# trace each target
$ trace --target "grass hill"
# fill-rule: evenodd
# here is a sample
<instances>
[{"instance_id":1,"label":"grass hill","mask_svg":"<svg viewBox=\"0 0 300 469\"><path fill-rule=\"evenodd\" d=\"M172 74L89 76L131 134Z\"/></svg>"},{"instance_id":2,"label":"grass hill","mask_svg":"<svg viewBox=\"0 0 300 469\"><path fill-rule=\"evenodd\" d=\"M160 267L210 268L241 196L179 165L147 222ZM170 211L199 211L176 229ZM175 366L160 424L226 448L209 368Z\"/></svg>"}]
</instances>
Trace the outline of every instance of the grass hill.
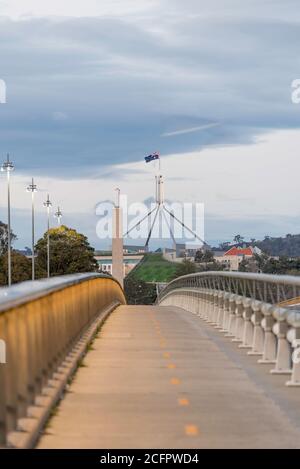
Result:
<instances>
[{"instance_id":1,"label":"grass hill","mask_svg":"<svg viewBox=\"0 0 300 469\"><path fill-rule=\"evenodd\" d=\"M168 261L164 259L162 253L149 253L144 256L142 261L134 268L130 274L133 278L147 282L166 282L170 281L173 277L179 265Z\"/></svg>"}]
</instances>

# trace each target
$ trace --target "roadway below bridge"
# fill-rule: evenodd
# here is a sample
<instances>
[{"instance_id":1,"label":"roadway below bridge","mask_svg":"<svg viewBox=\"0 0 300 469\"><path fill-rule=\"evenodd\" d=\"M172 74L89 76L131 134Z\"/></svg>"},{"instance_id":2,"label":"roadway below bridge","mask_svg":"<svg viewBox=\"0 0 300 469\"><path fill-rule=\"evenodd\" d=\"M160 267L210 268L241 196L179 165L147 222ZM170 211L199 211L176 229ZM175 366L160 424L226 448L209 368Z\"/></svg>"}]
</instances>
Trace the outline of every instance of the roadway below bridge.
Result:
<instances>
[{"instance_id":1,"label":"roadway below bridge","mask_svg":"<svg viewBox=\"0 0 300 469\"><path fill-rule=\"evenodd\" d=\"M228 338L223 337L218 331L191 313L176 307L142 306L120 306L109 316L84 359L66 393L40 439L37 448L300 448L300 388L285 388L286 376L274 376L268 373L270 366L257 364L257 358L249 356Z\"/></svg>"}]
</instances>

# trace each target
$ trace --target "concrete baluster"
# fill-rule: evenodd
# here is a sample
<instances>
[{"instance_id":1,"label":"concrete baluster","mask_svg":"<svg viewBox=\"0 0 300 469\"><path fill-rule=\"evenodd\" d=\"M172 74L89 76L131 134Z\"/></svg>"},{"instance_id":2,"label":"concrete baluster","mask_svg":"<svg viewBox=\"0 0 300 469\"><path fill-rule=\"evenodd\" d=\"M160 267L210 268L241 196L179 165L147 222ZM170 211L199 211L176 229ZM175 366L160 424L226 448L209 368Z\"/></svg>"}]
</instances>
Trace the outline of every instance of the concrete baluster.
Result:
<instances>
[{"instance_id":1,"label":"concrete baluster","mask_svg":"<svg viewBox=\"0 0 300 469\"><path fill-rule=\"evenodd\" d=\"M291 342L293 350L292 357L292 370L291 379L286 384L287 386L294 387L300 387L300 312L296 311L293 311L287 314L287 321L292 327L288 333L288 340Z\"/></svg>"},{"instance_id":2,"label":"concrete baluster","mask_svg":"<svg viewBox=\"0 0 300 469\"><path fill-rule=\"evenodd\" d=\"M243 338L244 321L243 316L244 307L243 304L243 297L237 295L235 301L236 306L235 313L236 317L235 322L235 329L234 334L235 338L231 340L233 341L231 342L242 342Z\"/></svg>"},{"instance_id":3,"label":"concrete baluster","mask_svg":"<svg viewBox=\"0 0 300 469\"><path fill-rule=\"evenodd\" d=\"M230 305L229 301L230 297L230 293L226 292L224 295L223 308L223 322L221 331L224 332L228 332L229 319L230 311Z\"/></svg>"},{"instance_id":4,"label":"concrete baluster","mask_svg":"<svg viewBox=\"0 0 300 469\"><path fill-rule=\"evenodd\" d=\"M253 313L251 305L253 301L249 298L243 298L243 316L244 322L243 329L242 344L239 345L239 348L252 348L253 340L253 325L251 321L251 318Z\"/></svg>"},{"instance_id":5,"label":"concrete baluster","mask_svg":"<svg viewBox=\"0 0 300 469\"><path fill-rule=\"evenodd\" d=\"M276 364L274 368L269 372L272 374L291 374L292 371L291 366L291 345L288 340L287 337L289 326L286 321L288 311L289 310L275 306L273 308L273 316L276 322L273 327L273 331L277 336L277 349Z\"/></svg>"},{"instance_id":6,"label":"concrete baluster","mask_svg":"<svg viewBox=\"0 0 300 469\"><path fill-rule=\"evenodd\" d=\"M235 329L236 313L235 315L236 305L235 301L236 295L234 294L230 294L229 303L229 314L228 329L228 333L224 336L227 337L233 337Z\"/></svg>"},{"instance_id":7,"label":"concrete baluster","mask_svg":"<svg viewBox=\"0 0 300 469\"><path fill-rule=\"evenodd\" d=\"M216 325L217 318L218 312L218 297L219 293L216 289L214 292L213 299L213 313L211 325Z\"/></svg>"},{"instance_id":8,"label":"concrete baluster","mask_svg":"<svg viewBox=\"0 0 300 469\"><path fill-rule=\"evenodd\" d=\"M198 295L197 304L197 315L200 317L202 317L204 309L204 293L202 289L201 289Z\"/></svg>"},{"instance_id":9,"label":"concrete baluster","mask_svg":"<svg viewBox=\"0 0 300 469\"><path fill-rule=\"evenodd\" d=\"M218 308L217 321L216 319L217 324L216 328L218 329L222 329L224 313L224 298L225 292L221 291L220 290L218 297Z\"/></svg>"},{"instance_id":10,"label":"concrete baluster","mask_svg":"<svg viewBox=\"0 0 300 469\"><path fill-rule=\"evenodd\" d=\"M262 302L253 299L252 304L253 315L251 319L253 321L254 327L253 339L252 350L248 352L248 355L262 355L264 346L264 331L261 324L263 317L261 310Z\"/></svg>"},{"instance_id":11,"label":"concrete baluster","mask_svg":"<svg viewBox=\"0 0 300 469\"><path fill-rule=\"evenodd\" d=\"M212 320L214 304L213 302L214 300L214 293L213 291L209 291L208 296L209 294L208 301L209 301L208 312L207 322L210 323Z\"/></svg>"},{"instance_id":12,"label":"concrete baluster","mask_svg":"<svg viewBox=\"0 0 300 469\"><path fill-rule=\"evenodd\" d=\"M273 328L275 321L273 317L273 305L265 303L262 306L261 310L264 317L262 321L262 326L264 330L264 341L263 354L262 359L257 360L259 364L265 364L276 363L277 345L277 340L276 336L273 332Z\"/></svg>"},{"instance_id":13,"label":"concrete baluster","mask_svg":"<svg viewBox=\"0 0 300 469\"><path fill-rule=\"evenodd\" d=\"M202 319L206 321L208 320L209 311L210 303L210 293L206 290L204 294L204 299L205 297L204 303L204 307Z\"/></svg>"}]
</instances>

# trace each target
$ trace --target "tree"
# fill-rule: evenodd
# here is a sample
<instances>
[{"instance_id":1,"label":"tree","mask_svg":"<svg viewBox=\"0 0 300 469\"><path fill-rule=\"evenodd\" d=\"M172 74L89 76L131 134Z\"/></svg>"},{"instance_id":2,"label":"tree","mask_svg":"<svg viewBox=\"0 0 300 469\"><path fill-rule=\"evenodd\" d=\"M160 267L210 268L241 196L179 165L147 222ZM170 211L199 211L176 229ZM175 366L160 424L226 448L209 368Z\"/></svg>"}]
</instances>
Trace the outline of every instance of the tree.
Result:
<instances>
[{"instance_id":1,"label":"tree","mask_svg":"<svg viewBox=\"0 0 300 469\"><path fill-rule=\"evenodd\" d=\"M12 274L12 283L16 283L24 281L31 279L32 272L31 269L31 260L22 254L12 250L11 256ZM8 273L8 264L7 253L0 255L0 285L5 286L7 285Z\"/></svg>"},{"instance_id":2,"label":"tree","mask_svg":"<svg viewBox=\"0 0 300 469\"><path fill-rule=\"evenodd\" d=\"M194 263L187 259L185 259L179 264L174 275L173 274L173 278L177 278L178 277L196 272L196 267Z\"/></svg>"},{"instance_id":3,"label":"tree","mask_svg":"<svg viewBox=\"0 0 300 469\"><path fill-rule=\"evenodd\" d=\"M57 228L53 228L49 230L50 242L50 267L51 275L60 275L83 272L98 271L98 266L97 262L94 256L94 250L90 245L86 236L79 233L75 230L63 225ZM37 266L43 269L46 269L47 261L47 231L43 237L37 242L36 247L37 260L36 261Z\"/></svg>"},{"instance_id":4,"label":"tree","mask_svg":"<svg viewBox=\"0 0 300 469\"><path fill-rule=\"evenodd\" d=\"M206 262L206 263L215 261L214 260L214 256L212 251L208 250L203 251L200 249L198 250L197 251L195 257L195 262L203 263Z\"/></svg>"},{"instance_id":5,"label":"tree","mask_svg":"<svg viewBox=\"0 0 300 469\"><path fill-rule=\"evenodd\" d=\"M8 249L8 225L0 221L0 255L7 253ZM17 237L13 232L11 229L11 245L17 238Z\"/></svg>"},{"instance_id":6,"label":"tree","mask_svg":"<svg viewBox=\"0 0 300 469\"><path fill-rule=\"evenodd\" d=\"M128 304L154 304L156 297L156 285L152 283L147 283L141 280L134 277L134 275L128 275L124 281L124 288L127 301Z\"/></svg>"},{"instance_id":7,"label":"tree","mask_svg":"<svg viewBox=\"0 0 300 469\"><path fill-rule=\"evenodd\" d=\"M244 237L239 234L237 234L233 239L233 241L237 244L239 244L243 242L244 238Z\"/></svg>"}]
</instances>

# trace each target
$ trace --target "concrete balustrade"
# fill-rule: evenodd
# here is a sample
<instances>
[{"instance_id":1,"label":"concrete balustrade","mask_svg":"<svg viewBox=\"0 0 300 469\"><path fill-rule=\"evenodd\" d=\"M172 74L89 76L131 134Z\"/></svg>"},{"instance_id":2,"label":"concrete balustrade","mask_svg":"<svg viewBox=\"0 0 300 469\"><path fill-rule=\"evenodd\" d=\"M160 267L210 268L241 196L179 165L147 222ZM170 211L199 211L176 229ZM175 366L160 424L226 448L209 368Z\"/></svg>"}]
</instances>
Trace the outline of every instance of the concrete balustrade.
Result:
<instances>
[{"instance_id":1,"label":"concrete balustrade","mask_svg":"<svg viewBox=\"0 0 300 469\"><path fill-rule=\"evenodd\" d=\"M292 310L269 303L223 290L204 288L196 288L186 287L169 291L159 300L159 304L164 305L170 304L171 298L173 305L182 307L195 313L203 320L215 327L233 341L239 343L238 347L246 350L250 356L257 356L259 364L274 365L270 372L272 374L290 374L290 379L286 384L290 386L300 386L300 312ZM176 294L180 291L180 297Z\"/></svg>"},{"instance_id":2,"label":"concrete balustrade","mask_svg":"<svg viewBox=\"0 0 300 469\"><path fill-rule=\"evenodd\" d=\"M287 337L291 344L293 352L292 353L292 371L291 378L286 384L289 386L300 386L300 315L294 311L287 314L287 321L291 328L288 332Z\"/></svg>"},{"instance_id":3,"label":"concrete balustrade","mask_svg":"<svg viewBox=\"0 0 300 469\"><path fill-rule=\"evenodd\" d=\"M263 315L261 310L262 306L262 302L254 300L252 303L252 307L253 313L251 320L254 326L253 337L252 349L248 353L248 355L262 355L264 346L264 330L262 324Z\"/></svg>"},{"instance_id":4,"label":"concrete balustrade","mask_svg":"<svg viewBox=\"0 0 300 469\"><path fill-rule=\"evenodd\" d=\"M239 346L239 348L250 349L251 347L252 349L254 328L252 323L251 318L253 314L252 305L252 300L248 298L243 298L242 301L243 309L242 316L244 321L243 325L242 338L242 342Z\"/></svg>"},{"instance_id":5,"label":"concrete balustrade","mask_svg":"<svg viewBox=\"0 0 300 469\"><path fill-rule=\"evenodd\" d=\"M258 360L258 363L265 364L276 363L277 345L277 340L276 336L273 331L273 327L275 323L273 316L273 305L269 304L262 304L261 310L264 317L261 324L264 331L264 337L263 354L262 359Z\"/></svg>"},{"instance_id":6,"label":"concrete balustrade","mask_svg":"<svg viewBox=\"0 0 300 469\"><path fill-rule=\"evenodd\" d=\"M233 332L234 338L231 340L234 342L242 342L243 338L244 322L243 313L244 309L243 302L243 297L237 295L235 298L235 329Z\"/></svg>"},{"instance_id":7,"label":"concrete balustrade","mask_svg":"<svg viewBox=\"0 0 300 469\"><path fill-rule=\"evenodd\" d=\"M229 323L230 309L230 293L226 292L224 293L223 312L223 319L221 332L228 332Z\"/></svg>"},{"instance_id":8,"label":"concrete balustrade","mask_svg":"<svg viewBox=\"0 0 300 469\"><path fill-rule=\"evenodd\" d=\"M230 294L229 301L229 312L228 331L225 337L234 337L234 333L236 329L236 295L234 294Z\"/></svg>"},{"instance_id":9,"label":"concrete balustrade","mask_svg":"<svg viewBox=\"0 0 300 469\"><path fill-rule=\"evenodd\" d=\"M270 370L272 374L291 374L292 370L291 367L292 363L291 356L291 346L287 338L287 334L290 327L286 320L288 314L288 310L274 306L273 309L273 315L276 322L274 323L273 327L273 331L277 338L277 350L276 363L274 369Z\"/></svg>"},{"instance_id":10,"label":"concrete balustrade","mask_svg":"<svg viewBox=\"0 0 300 469\"><path fill-rule=\"evenodd\" d=\"M220 291L218 294L218 307L216 323L217 324L216 327L218 329L222 329L223 320L224 312L224 292Z\"/></svg>"},{"instance_id":11,"label":"concrete balustrade","mask_svg":"<svg viewBox=\"0 0 300 469\"><path fill-rule=\"evenodd\" d=\"M0 364L0 445L4 445L7 441L8 435L17 430L20 420L29 417L28 411L37 405L40 415L43 410L39 403L46 400L50 400L54 390L52 386L65 371L71 366L67 359L68 354L75 353L82 337L95 321L112 308L125 303L125 299L122 288L113 278L97 274L80 274L53 278L49 280L27 282L0 290L0 338L5 342L7 351L7 360L5 364Z\"/></svg>"}]
</instances>

